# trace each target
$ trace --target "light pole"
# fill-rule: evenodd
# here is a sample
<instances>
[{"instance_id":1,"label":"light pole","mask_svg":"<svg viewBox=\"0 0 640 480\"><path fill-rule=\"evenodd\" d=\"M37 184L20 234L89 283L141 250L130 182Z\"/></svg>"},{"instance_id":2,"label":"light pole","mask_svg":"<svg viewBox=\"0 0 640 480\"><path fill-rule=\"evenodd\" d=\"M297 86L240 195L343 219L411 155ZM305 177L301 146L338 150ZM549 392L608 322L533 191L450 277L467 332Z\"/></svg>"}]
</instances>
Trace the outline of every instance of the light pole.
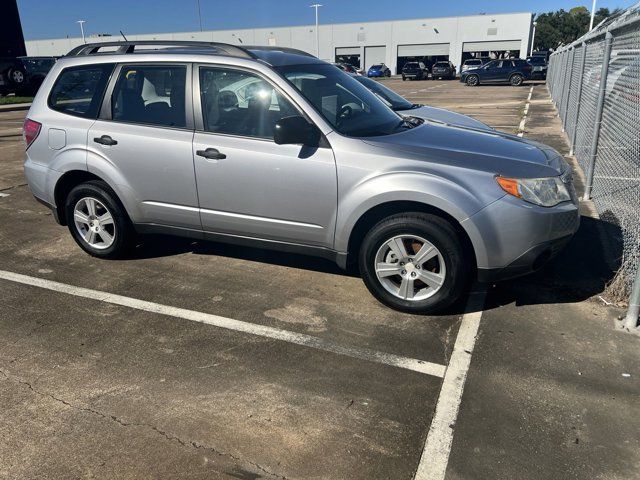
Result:
<instances>
[{"instance_id":1,"label":"light pole","mask_svg":"<svg viewBox=\"0 0 640 480\"><path fill-rule=\"evenodd\" d=\"M200 31L203 31L202 21L200 4L200 0L196 0L198 15L199 21Z\"/></svg>"},{"instance_id":2,"label":"light pole","mask_svg":"<svg viewBox=\"0 0 640 480\"><path fill-rule=\"evenodd\" d=\"M535 20L533 23L533 29L531 45L530 56L533 54L534 48L535 39L537 22Z\"/></svg>"},{"instance_id":3,"label":"light pole","mask_svg":"<svg viewBox=\"0 0 640 480\"><path fill-rule=\"evenodd\" d=\"M312 5L311 4L310 8L315 8L315 22L316 28L315 26L316 32L316 55L319 59L320 55L319 38L319 18L318 9L324 5L318 4L317 3Z\"/></svg>"},{"instance_id":4,"label":"light pole","mask_svg":"<svg viewBox=\"0 0 640 480\"><path fill-rule=\"evenodd\" d=\"M592 5L591 14L589 31L591 31L593 28L594 21L595 15L596 1L598 0L593 0Z\"/></svg>"},{"instance_id":5,"label":"light pole","mask_svg":"<svg viewBox=\"0 0 640 480\"><path fill-rule=\"evenodd\" d=\"M76 22L80 24L80 26L82 38L83 43L87 44L86 43L84 31L83 24L87 22L84 20L80 20Z\"/></svg>"}]
</instances>

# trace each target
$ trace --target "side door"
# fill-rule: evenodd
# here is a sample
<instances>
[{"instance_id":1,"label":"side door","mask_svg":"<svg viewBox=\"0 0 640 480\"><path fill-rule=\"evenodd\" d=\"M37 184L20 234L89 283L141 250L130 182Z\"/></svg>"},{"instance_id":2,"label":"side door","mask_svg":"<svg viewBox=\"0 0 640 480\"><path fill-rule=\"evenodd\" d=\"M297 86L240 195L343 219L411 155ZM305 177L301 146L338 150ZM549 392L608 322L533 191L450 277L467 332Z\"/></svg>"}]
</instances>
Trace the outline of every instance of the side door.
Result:
<instances>
[{"instance_id":1,"label":"side door","mask_svg":"<svg viewBox=\"0 0 640 480\"><path fill-rule=\"evenodd\" d=\"M333 152L329 147L309 147L301 145L277 145L273 139L275 123L282 117L303 114L292 100L259 73L249 70L225 66L199 65L194 69L194 94L196 127L193 150L202 224L205 231L279 241L327 247L333 247L337 198L336 168Z\"/></svg>"},{"instance_id":2,"label":"side door","mask_svg":"<svg viewBox=\"0 0 640 480\"><path fill-rule=\"evenodd\" d=\"M500 81L502 74L503 76L502 67L502 60L493 60L488 63L483 67L483 71L481 75L481 81L488 83L494 83Z\"/></svg>"},{"instance_id":3,"label":"side door","mask_svg":"<svg viewBox=\"0 0 640 480\"><path fill-rule=\"evenodd\" d=\"M115 71L98 119L88 133L88 167L90 171L110 179L119 186L121 198L135 223L161 225L201 230L199 215L192 150L193 130L193 114L191 98L191 65L178 63L138 63L118 65Z\"/></svg>"}]
</instances>

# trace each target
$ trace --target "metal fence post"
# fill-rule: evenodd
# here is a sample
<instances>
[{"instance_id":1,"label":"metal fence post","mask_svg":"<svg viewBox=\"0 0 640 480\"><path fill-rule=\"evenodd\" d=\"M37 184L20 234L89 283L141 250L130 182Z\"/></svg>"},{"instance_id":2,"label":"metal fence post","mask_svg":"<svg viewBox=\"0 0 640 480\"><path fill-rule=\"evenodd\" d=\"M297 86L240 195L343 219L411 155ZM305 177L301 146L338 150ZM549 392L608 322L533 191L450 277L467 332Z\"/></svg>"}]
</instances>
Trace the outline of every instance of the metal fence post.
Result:
<instances>
[{"instance_id":1,"label":"metal fence post","mask_svg":"<svg viewBox=\"0 0 640 480\"><path fill-rule=\"evenodd\" d=\"M566 77L567 59L568 55L568 51L563 51L562 56L561 63L562 67L559 71L558 81L564 80ZM560 85L560 94L557 103L558 115L562 120L563 99L566 86L566 82L562 81Z\"/></svg>"},{"instance_id":2,"label":"metal fence post","mask_svg":"<svg viewBox=\"0 0 640 480\"><path fill-rule=\"evenodd\" d=\"M575 55L575 48L576 47L572 46L568 55L568 66L567 70L568 74L568 81L567 79L567 75L565 75L565 82L567 85L566 100L562 103L564 103L564 113L562 125L563 127L563 131L566 131L567 125L567 120L569 113L569 102L571 94L572 84L572 78L574 65ZM569 66L569 61L570 63L570 69Z\"/></svg>"},{"instance_id":3,"label":"metal fence post","mask_svg":"<svg viewBox=\"0 0 640 480\"><path fill-rule=\"evenodd\" d=\"M608 30L605 39L603 61L601 71L599 91L596 107L595 119L589 157L589 166L587 174L586 185L584 199L590 199L593 186L593 181L602 118L605 97L609 63L612 47L613 35Z\"/></svg>"},{"instance_id":4,"label":"metal fence post","mask_svg":"<svg viewBox=\"0 0 640 480\"><path fill-rule=\"evenodd\" d=\"M629 306L627 314L624 323L624 327L630 329L637 329L640 313L640 267L638 267L637 274L633 286L631 296L629 302Z\"/></svg>"},{"instance_id":5,"label":"metal fence post","mask_svg":"<svg viewBox=\"0 0 640 480\"><path fill-rule=\"evenodd\" d=\"M576 95L577 102L573 122L574 127L570 141L570 155L574 155L575 151L575 146L577 139L578 126L579 114L581 105L581 101L583 82L585 67L586 60L587 46L583 41L581 51L581 65L579 74L578 79L579 77L578 89Z\"/></svg>"}]
</instances>

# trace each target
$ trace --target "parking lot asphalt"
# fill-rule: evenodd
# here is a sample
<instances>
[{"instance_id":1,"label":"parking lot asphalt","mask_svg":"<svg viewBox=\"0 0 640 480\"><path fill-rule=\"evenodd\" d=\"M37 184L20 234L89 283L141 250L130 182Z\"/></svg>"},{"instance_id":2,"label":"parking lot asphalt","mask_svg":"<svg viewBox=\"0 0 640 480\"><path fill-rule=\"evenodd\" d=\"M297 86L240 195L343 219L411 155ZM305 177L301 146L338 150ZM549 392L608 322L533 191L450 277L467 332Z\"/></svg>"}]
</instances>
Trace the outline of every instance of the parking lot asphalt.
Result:
<instances>
[{"instance_id":1,"label":"parking lot asphalt","mask_svg":"<svg viewBox=\"0 0 640 480\"><path fill-rule=\"evenodd\" d=\"M414 478L418 469L441 393L445 368L450 364L465 309L465 302L438 316L413 316L391 311L373 300L358 277L343 273L328 261L301 256L164 237L147 237L128 260L104 261L87 256L75 245L65 228L57 226L47 209L34 201L22 177L23 146L19 130L26 112L4 112L0 114L0 437L0 478ZM500 478L636 478L640 469L638 340L612 331L612 311L591 300L611 276L610 268L588 254L597 249L596 219L587 218L567 254L537 274L518 281L478 287L489 291L483 308L471 312L483 316L458 417L449 427L455 433L446 476L451 479ZM456 81L405 82L393 77L383 82L416 103L426 103L471 115L498 129L543 141L563 151L567 147L544 86L468 88Z\"/></svg>"}]
</instances>

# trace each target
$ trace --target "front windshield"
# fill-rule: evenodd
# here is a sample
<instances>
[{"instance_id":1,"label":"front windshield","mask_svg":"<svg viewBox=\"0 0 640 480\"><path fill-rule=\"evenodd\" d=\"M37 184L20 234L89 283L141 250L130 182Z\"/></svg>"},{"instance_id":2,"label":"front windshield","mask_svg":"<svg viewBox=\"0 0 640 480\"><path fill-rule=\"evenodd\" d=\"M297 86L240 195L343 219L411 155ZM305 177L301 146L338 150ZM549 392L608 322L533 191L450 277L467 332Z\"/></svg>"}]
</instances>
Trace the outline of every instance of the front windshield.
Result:
<instances>
[{"instance_id":1,"label":"front windshield","mask_svg":"<svg viewBox=\"0 0 640 480\"><path fill-rule=\"evenodd\" d=\"M328 64L306 64L304 65L282 66L276 68L315 108L331 125L337 131L348 136L361 137L394 134L403 129L404 120L392 110L377 96L352 77Z\"/></svg>"},{"instance_id":2,"label":"front windshield","mask_svg":"<svg viewBox=\"0 0 640 480\"><path fill-rule=\"evenodd\" d=\"M362 76L352 77L377 95L394 110L407 110L412 108L413 104L387 87L376 81Z\"/></svg>"}]
</instances>

